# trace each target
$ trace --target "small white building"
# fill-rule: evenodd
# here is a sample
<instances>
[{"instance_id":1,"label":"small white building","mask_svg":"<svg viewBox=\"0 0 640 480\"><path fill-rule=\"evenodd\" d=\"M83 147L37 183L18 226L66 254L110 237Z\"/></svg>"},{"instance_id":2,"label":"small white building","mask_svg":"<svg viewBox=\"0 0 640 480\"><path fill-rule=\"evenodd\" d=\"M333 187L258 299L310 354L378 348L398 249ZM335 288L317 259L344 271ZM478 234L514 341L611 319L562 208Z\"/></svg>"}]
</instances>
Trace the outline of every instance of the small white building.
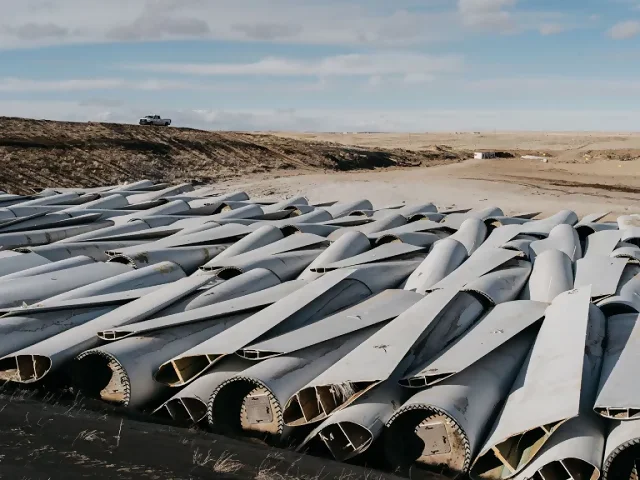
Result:
<instances>
[{"instance_id":1,"label":"small white building","mask_svg":"<svg viewBox=\"0 0 640 480\"><path fill-rule=\"evenodd\" d=\"M496 153L494 152L475 152L474 155L474 159L487 159L496 158Z\"/></svg>"}]
</instances>

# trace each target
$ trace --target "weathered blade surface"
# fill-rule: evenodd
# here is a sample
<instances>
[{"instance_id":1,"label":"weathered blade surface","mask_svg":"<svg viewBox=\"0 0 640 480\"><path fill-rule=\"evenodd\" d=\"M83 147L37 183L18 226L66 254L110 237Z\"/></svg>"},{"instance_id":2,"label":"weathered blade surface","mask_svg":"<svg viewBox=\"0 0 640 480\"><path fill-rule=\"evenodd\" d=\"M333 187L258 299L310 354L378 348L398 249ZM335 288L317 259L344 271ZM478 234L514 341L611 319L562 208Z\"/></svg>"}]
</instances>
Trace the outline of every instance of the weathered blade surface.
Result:
<instances>
[{"instance_id":1,"label":"weathered blade surface","mask_svg":"<svg viewBox=\"0 0 640 480\"><path fill-rule=\"evenodd\" d=\"M50 305L65 300L84 298L88 297L144 288L156 285L163 285L183 278L186 276L183 270L178 266L171 262L163 262L163 263L135 270L125 266L114 263L112 266L124 267L124 273L71 290L48 298L38 303L42 305Z\"/></svg>"},{"instance_id":2,"label":"weathered blade surface","mask_svg":"<svg viewBox=\"0 0 640 480\"><path fill-rule=\"evenodd\" d=\"M621 234L619 230L605 230L593 233L586 237L585 252L584 257L610 255L616 248L621 238Z\"/></svg>"},{"instance_id":3,"label":"weathered blade surface","mask_svg":"<svg viewBox=\"0 0 640 480\"><path fill-rule=\"evenodd\" d=\"M258 359L276 355L289 353L337 337L368 327L386 322L396 317L422 299L421 295L412 292L400 290L387 290L358 304L326 318L271 339L252 344L242 349L239 353L245 358Z\"/></svg>"},{"instance_id":4,"label":"weathered blade surface","mask_svg":"<svg viewBox=\"0 0 640 480\"><path fill-rule=\"evenodd\" d=\"M394 372L401 373L408 368L417 354L435 347L424 345L428 340L433 344L443 345L448 340L455 340L455 336L482 312L482 305L468 302L469 298L454 300L459 293L454 290L441 290L429 295L386 325L296 393L296 398L306 398L314 404L322 405L322 410L314 420L322 420L338 409L344 408L376 385L390 378ZM459 318L461 325L453 328L451 322L454 318ZM302 421L298 418L294 420L297 424Z\"/></svg>"},{"instance_id":5,"label":"weathered blade surface","mask_svg":"<svg viewBox=\"0 0 640 480\"><path fill-rule=\"evenodd\" d=\"M519 252L495 248L496 249L479 250L460 266L431 288L431 290L446 289L460 289L470 282L495 269L504 264L510 260L519 256Z\"/></svg>"},{"instance_id":6,"label":"weathered blade surface","mask_svg":"<svg viewBox=\"0 0 640 480\"><path fill-rule=\"evenodd\" d=\"M628 261L626 258L612 258L608 256L598 256L594 255L587 258L581 259L576 262L576 267L575 288L591 285L592 298L598 298L615 294L617 288L623 272Z\"/></svg>"},{"instance_id":7,"label":"weathered blade surface","mask_svg":"<svg viewBox=\"0 0 640 480\"><path fill-rule=\"evenodd\" d=\"M21 272L24 270L49 264L51 261L44 257L36 253L17 253L8 257L0 258L0 280L3 276Z\"/></svg>"},{"instance_id":8,"label":"weathered blade surface","mask_svg":"<svg viewBox=\"0 0 640 480\"><path fill-rule=\"evenodd\" d=\"M236 256L255 250L283 239L284 236L279 228L269 225L265 225L260 227L221 252L216 258L219 260Z\"/></svg>"},{"instance_id":9,"label":"weathered blade surface","mask_svg":"<svg viewBox=\"0 0 640 480\"><path fill-rule=\"evenodd\" d=\"M628 313L640 313L640 265L631 262L627 262L614 295L603 299L596 303L608 317L619 314Z\"/></svg>"},{"instance_id":10,"label":"weathered blade surface","mask_svg":"<svg viewBox=\"0 0 640 480\"><path fill-rule=\"evenodd\" d=\"M580 414L561 424L544 444L532 460L515 478L528 479L537 475L544 478L565 471L568 478L598 479L604 450L605 436L605 421L595 415L592 409L596 394L603 358L603 346L606 320L602 312L595 305L590 305L589 322L585 346L580 399Z\"/></svg>"},{"instance_id":11,"label":"weathered blade surface","mask_svg":"<svg viewBox=\"0 0 640 480\"><path fill-rule=\"evenodd\" d=\"M529 278L532 270L531 263L523 260L512 260L502 268L495 270L484 275L479 278L468 283L461 291L473 293L484 298L489 304L493 305L516 299Z\"/></svg>"},{"instance_id":12,"label":"weathered blade surface","mask_svg":"<svg viewBox=\"0 0 640 480\"><path fill-rule=\"evenodd\" d=\"M470 218L463 221L456 233L452 234L450 238L458 241L464 245L469 255L472 255L486 239L488 231L486 225L482 220L475 218Z\"/></svg>"},{"instance_id":13,"label":"weathered blade surface","mask_svg":"<svg viewBox=\"0 0 640 480\"><path fill-rule=\"evenodd\" d=\"M114 309L95 319L77 326L18 351L12 352L12 356L0 359L0 378L22 383L32 383L40 380L52 370L57 369L83 351L96 346L100 339L96 336L96 332L118 326L136 322L144 319L197 288L203 281L201 277L187 277L159 289L127 304Z\"/></svg>"},{"instance_id":14,"label":"weathered blade surface","mask_svg":"<svg viewBox=\"0 0 640 480\"><path fill-rule=\"evenodd\" d=\"M472 478L500 479L512 477L528 464L545 442L563 423L579 414L583 371L591 295L589 287L563 293L556 298L546 312L546 316L533 347L522 368L483 448L472 466L471 473Z\"/></svg>"},{"instance_id":15,"label":"weathered blade surface","mask_svg":"<svg viewBox=\"0 0 640 480\"><path fill-rule=\"evenodd\" d=\"M530 244L531 253L529 257L533 258L545 251L549 249L554 249L559 250L568 255L572 262L574 262L582 257L582 250L579 237L577 232L571 225L565 224L561 224L553 228L546 239L535 241Z\"/></svg>"},{"instance_id":16,"label":"weathered blade surface","mask_svg":"<svg viewBox=\"0 0 640 480\"><path fill-rule=\"evenodd\" d=\"M90 307L96 307L123 304L141 297L158 289L160 285L150 286L137 289L92 296L82 298L54 301L45 300L44 302L36 303L26 306L4 309L0 309L0 313L4 316L15 316L56 311L70 309L78 309Z\"/></svg>"},{"instance_id":17,"label":"weathered blade surface","mask_svg":"<svg viewBox=\"0 0 640 480\"><path fill-rule=\"evenodd\" d=\"M221 356L234 353L284 322L291 328L296 328L316 317L322 318L341 308L354 304L370 295L371 291L360 282L354 281L345 282L356 271L346 269L330 273L304 286L293 295L288 296L252 316L240 325L235 326L186 352L181 356L162 366L156 377L160 382L165 377L167 383L181 385L193 380L202 373ZM326 302L330 298L334 298L334 302Z\"/></svg>"},{"instance_id":18,"label":"weathered blade surface","mask_svg":"<svg viewBox=\"0 0 640 480\"><path fill-rule=\"evenodd\" d=\"M4 357L59 334L65 331L93 320L115 309L117 305L111 306L91 306L44 312L32 312L0 318L0 358ZM10 380L13 372L5 371L2 376L6 380Z\"/></svg>"},{"instance_id":19,"label":"weathered blade surface","mask_svg":"<svg viewBox=\"0 0 640 480\"><path fill-rule=\"evenodd\" d=\"M535 328L523 331L453 377L414 395L399 409L387 423L385 439L385 453L388 459L404 473L415 464L429 470L447 473L453 478L467 473L473 459L477 453L496 413L507 394L537 334Z\"/></svg>"},{"instance_id":20,"label":"weathered blade surface","mask_svg":"<svg viewBox=\"0 0 640 480\"><path fill-rule=\"evenodd\" d=\"M43 265L25 269L11 274L5 275L0 277L0 282L5 282L12 279L30 277L42 274L57 272L68 269L91 264L96 262L93 258L86 256L77 256Z\"/></svg>"},{"instance_id":21,"label":"weathered blade surface","mask_svg":"<svg viewBox=\"0 0 640 480\"><path fill-rule=\"evenodd\" d=\"M306 249L310 249L312 247L317 249L322 248L328 245L327 239L318 235L304 234L292 235L281 239L263 246L229 258L215 258L206 264L203 268L209 270L233 266L240 262L246 262L250 260L265 258L269 256Z\"/></svg>"},{"instance_id":22,"label":"weathered blade surface","mask_svg":"<svg viewBox=\"0 0 640 480\"><path fill-rule=\"evenodd\" d=\"M282 283L278 277L269 270L261 268L256 268L214 285L210 288L187 302L182 311L187 311L243 296L273 287Z\"/></svg>"},{"instance_id":23,"label":"weathered blade surface","mask_svg":"<svg viewBox=\"0 0 640 480\"><path fill-rule=\"evenodd\" d=\"M208 320L193 324L188 324L127 338L86 351L77 356L72 365L73 385L88 396L132 408L141 408L165 398L169 392L167 386L155 381L154 374L161 364L223 330L227 323L214 320ZM249 315L241 313L226 319L240 321ZM97 373L110 371L111 375L97 375Z\"/></svg>"},{"instance_id":24,"label":"weathered blade surface","mask_svg":"<svg viewBox=\"0 0 640 480\"><path fill-rule=\"evenodd\" d=\"M347 232L336 240L310 264L298 278L306 280L314 280L323 274L326 266L361 254L367 251L371 248L371 244L368 238L363 233L353 231Z\"/></svg>"},{"instance_id":25,"label":"weathered blade surface","mask_svg":"<svg viewBox=\"0 0 640 480\"><path fill-rule=\"evenodd\" d=\"M441 238L433 233L417 232L410 232L412 233L389 234L379 237L375 242L376 246L378 246L395 242L398 242L421 247L430 247Z\"/></svg>"},{"instance_id":26,"label":"weathered blade surface","mask_svg":"<svg viewBox=\"0 0 640 480\"><path fill-rule=\"evenodd\" d=\"M184 312L144 321L138 322L122 327L98 331L98 336L105 340L117 340L134 335L140 335L156 331L208 320L256 310L271 305L301 288L306 284L300 281L291 281L263 290L240 297L193 309Z\"/></svg>"},{"instance_id":27,"label":"weathered blade surface","mask_svg":"<svg viewBox=\"0 0 640 480\"><path fill-rule=\"evenodd\" d=\"M392 259L405 258L421 252L426 252L426 248L403 243L389 243L377 247L361 254L343 260L328 264L322 268L324 272L335 270L355 267L366 264L380 262Z\"/></svg>"},{"instance_id":28,"label":"weathered blade surface","mask_svg":"<svg viewBox=\"0 0 640 480\"><path fill-rule=\"evenodd\" d=\"M632 379L640 358L640 322L638 322L640 315L634 313L610 316L607 321L607 347L605 353L598 395L594 407L595 412L606 418L622 420L628 420L640 417L640 384Z\"/></svg>"},{"instance_id":29,"label":"weathered blade surface","mask_svg":"<svg viewBox=\"0 0 640 480\"><path fill-rule=\"evenodd\" d=\"M554 215L540 220L536 220L525 224L520 227L520 233L534 234L540 236L548 236L553 228L562 224L575 225L578 221L577 215L572 210L562 210Z\"/></svg>"},{"instance_id":30,"label":"weathered blade surface","mask_svg":"<svg viewBox=\"0 0 640 480\"><path fill-rule=\"evenodd\" d=\"M111 257L108 262L125 264L137 269L169 261L180 266L187 275L194 273L203 265L215 258L225 250L224 246L217 245L215 246L197 246L166 248L150 249L134 254L118 254Z\"/></svg>"},{"instance_id":31,"label":"weathered blade surface","mask_svg":"<svg viewBox=\"0 0 640 480\"><path fill-rule=\"evenodd\" d=\"M552 249L543 251L540 255L536 257L532 273L521 295L521 299L550 303L559 295L564 292L571 290L574 284L574 274L571 259L564 253L558 250Z\"/></svg>"},{"instance_id":32,"label":"weathered blade surface","mask_svg":"<svg viewBox=\"0 0 640 480\"><path fill-rule=\"evenodd\" d=\"M442 223L446 226L458 230L465 220L472 218L484 220L490 217L499 216L504 216L504 212L498 207L487 207L482 209L473 209L465 213L452 213L448 215Z\"/></svg>"},{"instance_id":33,"label":"weathered blade surface","mask_svg":"<svg viewBox=\"0 0 640 480\"><path fill-rule=\"evenodd\" d=\"M80 287L86 286L105 279L109 279L126 272L131 269L125 265L98 263L93 263L70 268L66 270L50 272L23 278L18 278L2 283L0 289L0 307L7 308L33 303ZM32 287L37 284L37 288Z\"/></svg>"},{"instance_id":34,"label":"weathered blade surface","mask_svg":"<svg viewBox=\"0 0 640 480\"><path fill-rule=\"evenodd\" d=\"M500 304L496 306L479 322L468 331L465 335L423 366L416 369L401 380L402 385L414 388L420 388L436 384L455 374L464 370L505 343L518 334L543 318L548 305L548 303L525 300L518 300Z\"/></svg>"},{"instance_id":35,"label":"weathered blade surface","mask_svg":"<svg viewBox=\"0 0 640 480\"><path fill-rule=\"evenodd\" d=\"M440 240L434 244L430 252L417 269L410 275L404 288L408 290L413 290L420 294L424 294L436 284L446 277L463 263L468 258L468 250L463 244L451 238L446 238Z\"/></svg>"},{"instance_id":36,"label":"weathered blade surface","mask_svg":"<svg viewBox=\"0 0 640 480\"><path fill-rule=\"evenodd\" d=\"M108 221L95 222L84 225L63 227L51 228L40 230L34 230L11 233L6 233L0 234L0 245L5 249L29 246L36 246L48 244L83 233L96 230L113 225L112 221Z\"/></svg>"}]
</instances>

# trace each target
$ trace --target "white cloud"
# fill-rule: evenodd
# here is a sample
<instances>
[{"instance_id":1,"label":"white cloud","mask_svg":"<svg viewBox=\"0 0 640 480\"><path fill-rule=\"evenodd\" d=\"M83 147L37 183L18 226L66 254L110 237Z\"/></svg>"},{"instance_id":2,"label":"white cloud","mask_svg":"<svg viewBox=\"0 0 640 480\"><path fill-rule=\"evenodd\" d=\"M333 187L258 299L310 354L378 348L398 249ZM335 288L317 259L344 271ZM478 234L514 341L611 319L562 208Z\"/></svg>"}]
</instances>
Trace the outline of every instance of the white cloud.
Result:
<instances>
[{"instance_id":1,"label":"white cloud","mask_svg":"<svg viewBox=\"0 0 640 480\"><path fill-rule=\"evenodd\" d=\"M361 0L315 2L311 0L156 0L49 0L0 0L0 48L15 48L54 44L123 41L142 41L176 39L213 39L233 41L265 41L310 44L405 46L458 36L457 30L449 28L455 21L455 14L441 2L426 3L420 11L406 10L416 5L413 0L396 0L391 8L386 4Z\"/></svg>"},{"instance_id":2,"label":"white cloud","mask_svg":"<svg viewBox=\"0 0 640 480\"><path fill-rule=\"evenodd\" d=\"M315 76L319 77L350 76L419 75L460 71L463 65L462 57L455 55L432 55L398 52L392 53L358 54L340 55L310 60L301 60L288 58L268 57L252 63L221 63L199 64L166 63L133 65L128 67L149 72L211 76L247 75L274 76Z\"/></svg>"},{"instance_id":3,"label":"white cloud","mask_svg":"<svg viewBox=\"0 0 640 480\"><path fill-rule=\"evenodd\" d=\"M0 78L0 92L68 92L94 90L102 90L125 89L154 91L159 90L193 90L213 88L213 86L209 86L202 84L196 84L187 82L169 81L150 79L136 81L114 78L80 79L48 80L39 80L20 78L10 78Z\"/></svg>"},{"instance_id":4,"label":"white cloud","mask_svg":"<svg viewBox=\"0 0 640 480\"><path fill-rule=\"evenodd\" d=\"M499 109L469 110L244 110L226 111L203 108L196 110L163 110L162 114L171 117L175 126L222 130L272 131L278 130L301 131L380 131L403 132L446 131L528 130L554 130L627 131L629 127L628 119L640 117L640 110L605 111L573 110L521 110ZM85 104L70 102L36 102L0 101L0 108L5 115L75 121L102 121L135 123L139 116L147 113L148 107L116 104L108 105L104 102Z\"/></svg>"},{"instance_id":5,"label":"white cloud","mask_svg":"<svg viewBox=\"0 0 640 480\"><path fill-rule=\"evenodd\" d=\"M550 22L554 12L516 9L518 0L396 0L389 2L378 0L268 0L53 0L0 0L0 49L63 44L123 41L189 40L257 41L296 44L364 46L400 48L463 38L471 30L487 30L500 33L512 33L535 29L542 22Z\"/></svg>"},{"instance_id":6,"label":"white cloud","mask_svg":"<svg viewBox=\"0 0 640 480\"><path fill-rule=\"evenodd\" d=\"M117 26L108 30L106 33L107 38L115 40L125 40L123 41L167 38L173 38L206 37L211 31L208 23L202 19L185 17L175 17L173 18L154 14L139 17L131 23L127 25Z\"/></svg>"},{"instance_id":7,"label":"white cloud","mask_svg":"<svg viewBox=\"0 0 640 480\"><path fill-rule=\"evenodd\" d=\"M367 86L373 88L375 88L379 87L383 85L384 81L383 77L379 75L372 75L367 81Z\"/></svg>"},{"instance_id":8,"label":"white cloud","mask_svg":"<svg viewBox=\"0 0 640 480\"><path fill-rule=\"evenodd\" d=\"M184 81L152 79L130 80L119 78L62 79L41 80L26 78L0 77L0 93L58 92L74 92L98 90L130 90L153 91L226 91L241 92L255 89L255 85L241 82L226 83L216 82L209 82L205 83ZM262 88L266 91L297 92L325 90L331 86L326 79L321 78L314 82L263 83Z\"/></svg>"},{"instance_id":9,"label":"white cloud","mask_svg":"<svg viewBox=\"0 0 640 480\"><path fill-rule=\"evenodd\" d=\"M640 21L624 21L614 25L609 32L610 36L614 39L618 39L619 40L632 38L640 34Z\"/></svg>"},{"instance_id":10,"label":"white cloud","mask_svg":"<svg viewBox=\"0 0 640 480\"><path fill-rule=\"evenodd\" d=\"M506 32L515 31L515 21L511 12L507 9L515 6L517 0L458 0L458 10L465 25L477 28Z\"/></svg>"},{"instance_id":11,"label":"white cloud","mask_svg":"<svg viewBox=\"0 0 640 480\"><path fill-rule=\"evenodd\" d=\"M550 23L548 23L540 25L539 30L540 34L545 36L557 34L562 32L565 31L565 27L563 25Z\"/></svg>"},{"instance_id":12,"label":"white cloud","mask_svg":"<svg viewBox=\"0 0 640 480\"><path fill-rule=\"evenodd\" d=\"M405 75L403 79L404 83L409 84L418 84L427 83L431 82L435 80L435 76L430 74L422 73L410 73Z\"/></svg>"},{"instance_id":13,"label":"white cloud","mask_svg":"<svg viewBox=\"0 0 640 480\"><path fill-rule=\"evenodd\" d=\"M17 78L0 78L0 92L56 92L119 88L125 83L121 80L117 79L84 79L56 80L46 81Z\"/></svg>"},{"instance_id":14,"label":"white cloud","mask_svg":"<svg viewBox=\"0 0 640 480\"><path fill-rule=\"evenodd\" d=\"M50 38L63 38L69 34L69 32L66 28L50 23L34 23L30 22L15 26L6 26L4 30L21 40L36 40Z\"/></svg>"},{"instance_id":15,"label":"white cloud","mask_svg":"<svg viewBox=\"0 0 640 480\"><path fill-rule=\"evenodd\" d=\"M478 13L501 10L507 7L511 7L515 5L517 0L459 0L458 2L459 10L463 13Z\"/></svg>"},{"instance_id":16,"label":"white cloud","mask_svg":"<svg viewBox=\"0 0 640 480\"><path fill-rule=\"evenodd\" d=\"M594 78L554 76L538 77L529 77L489 78L464 82L464 87L472 91L485 92L495 92L520 96L525 92L534 93L539 96L547 94L580 95L588 94L594 97L604 97L637 94L640 90L640 80L626 79Z\"/></svg>"}]
</instances>

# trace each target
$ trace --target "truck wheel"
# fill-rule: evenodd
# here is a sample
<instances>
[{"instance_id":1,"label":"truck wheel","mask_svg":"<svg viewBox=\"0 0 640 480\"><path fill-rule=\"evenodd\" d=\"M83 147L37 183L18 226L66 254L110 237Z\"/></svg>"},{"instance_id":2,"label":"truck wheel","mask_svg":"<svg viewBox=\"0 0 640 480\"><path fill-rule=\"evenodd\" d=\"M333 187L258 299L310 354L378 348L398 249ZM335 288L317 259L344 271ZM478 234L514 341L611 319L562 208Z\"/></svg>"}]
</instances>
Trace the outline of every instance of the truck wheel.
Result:
<instances>
[{"instance_id":1,"label":"truck wheel","mask_svg":"<svg viewBox=\"0 0 640 480\"><path fill-rule=\"evenodd\" d=\"M169 122L165 122L164 124L165 126L169 126Z\"/></svg>"}]
</instances>

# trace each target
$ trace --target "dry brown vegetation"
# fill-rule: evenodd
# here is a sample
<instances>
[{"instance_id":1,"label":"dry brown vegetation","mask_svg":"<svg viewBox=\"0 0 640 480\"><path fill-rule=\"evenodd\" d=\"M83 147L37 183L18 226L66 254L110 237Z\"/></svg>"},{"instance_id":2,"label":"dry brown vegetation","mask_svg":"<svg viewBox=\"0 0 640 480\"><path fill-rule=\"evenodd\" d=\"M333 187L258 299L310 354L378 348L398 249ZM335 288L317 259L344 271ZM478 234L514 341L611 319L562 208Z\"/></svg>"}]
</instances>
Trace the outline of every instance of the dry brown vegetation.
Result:
<instances>
[{"instance_id":1,"label":"dry brown vegetation","mask_svg":"<svg viewBox=\"0 0 640 480\"><path fill-rule=\"evenodd\" d=\"M146 127L118 124L60 122L12 118L0 118L0 184L4 190L14 193L30 193L43 187L87 187L119 183L133 179L148 178L155 181L209 183L246 174L333 171L383 168L403 166L428 166L456 162L468 157L468 152L439 147L416 151L397 148L359 147L326 142L298 140L271 135L228 132L211 132L182 128Z\"/></svg>"}]
</instances>

